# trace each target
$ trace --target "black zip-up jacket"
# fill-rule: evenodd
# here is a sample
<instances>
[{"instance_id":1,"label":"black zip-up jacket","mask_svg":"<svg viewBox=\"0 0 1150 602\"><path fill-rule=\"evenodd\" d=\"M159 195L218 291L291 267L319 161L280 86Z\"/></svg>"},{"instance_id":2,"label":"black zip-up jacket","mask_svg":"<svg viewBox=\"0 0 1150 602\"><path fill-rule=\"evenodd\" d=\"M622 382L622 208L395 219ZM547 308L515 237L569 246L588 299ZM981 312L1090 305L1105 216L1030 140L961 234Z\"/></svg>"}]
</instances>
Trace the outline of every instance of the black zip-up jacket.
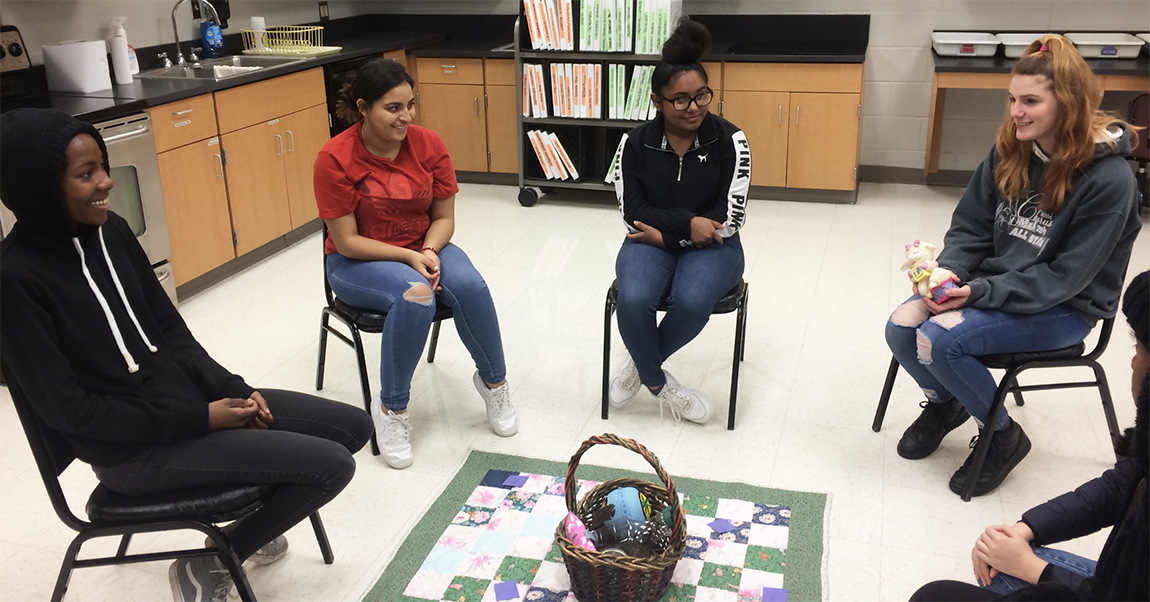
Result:
<instances>
[{"instance_id":1,"label":"black zip-up jacket","mask_svg":"<svg viewBox=\"0 0 1150 602\"><path fill-rule=\"evenodd\" d=\"M36 111L21 109L0 117L4 169L0 178L0 196L17 217L16 225L0 247L0 353L11 376L24 391L38 415L72 447L77 458L95 466L113 466L129 460L149 445L168 443L208 434L208 402L229 397L248 398L254 389L214 361L192 335L155 276L145 254L125 220L110 212L104 226L74 225L68 215L61 183L66 164L65 148L76 134L87 133L99 142L107 170L107 153L97 131L59 111ZM117 272L123 295L112 278L111 268ZM105 313L93 285L109 308ZM92 278L91 286L84 275L85 265Z\"/></svg>"},{"instance_id":2,"label":"black zip-up jacket","mask_svg":"<svg viewBox=\"0 0 1150 602\"><path fill-rule=\"evenodd\" d=\"M636 233L635 220L654 227L663 233L665 249L690 247L690 220L699 215L724 224L719 234L725 238L734 235L745 222L747 197L751 176L751 152L746 137L740 129L721 117L706 113L697 133L694 145L683 157L679 157L666 140L662 113L655 119L634 129L623 136L615 162L614 182L622 216L629 230Z\"/></svg>"}]
</instances>

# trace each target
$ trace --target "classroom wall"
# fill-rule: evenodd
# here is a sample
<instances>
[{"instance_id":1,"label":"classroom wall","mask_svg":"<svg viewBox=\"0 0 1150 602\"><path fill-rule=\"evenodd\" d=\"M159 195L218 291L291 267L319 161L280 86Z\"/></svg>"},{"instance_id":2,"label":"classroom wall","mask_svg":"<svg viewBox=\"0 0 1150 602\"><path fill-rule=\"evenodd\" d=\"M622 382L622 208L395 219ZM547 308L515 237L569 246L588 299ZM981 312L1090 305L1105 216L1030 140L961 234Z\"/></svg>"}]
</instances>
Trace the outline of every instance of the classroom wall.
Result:
<instances>
[{"instance_id":1,"label":"classroom wall","mask_svg":"<svg viewBox=\"0 0 1150 602\"><path fill-rule=\"evenodd\" d=\"M1141 28L1150 32L1150 2L1143 0L684 0L685 13L786 14L852 13L871 14L870 43L866 62L860 149L860 164L921 169L924 163L933 72L930 35L933 30L968 29L979 31L1012 30L1110 30ZM947 93L940 168L946 170L973 170L986 155L1005 113L1005 95L1001 91L956 90ZM371 0L363 2L366 12L410 13L515 13L518 9L518 0ZM1109 95L1104 106L1124 112L1129 95Z\"/></svg>"},{"instance_id":2,"label":"classroom wall","mask_svg":"<svg viewBox=\"0 0 1150 602\"><path fill-rule=\"evenodd\" d=\"M112 36L111 19L117 16L128 16L125 26L130 44L138 48L174 42L171 21L171 12L176 0L4 0L0 5L0 23L18 26L34 64L43 64L41 46L65 40L100 39ZM318 3L313 0L272 1L267 0L230 0L232 16L225 34L236 33L243 27L250 26L250 16L264 16L268 26L313 22L319 20ZM191 0L179 7L177 14L180 40L199 39L199 20L192 18ZM329 0L330 18L346 17L361 13L362 3L350 0Z\"/></svg>"}]
</instances>

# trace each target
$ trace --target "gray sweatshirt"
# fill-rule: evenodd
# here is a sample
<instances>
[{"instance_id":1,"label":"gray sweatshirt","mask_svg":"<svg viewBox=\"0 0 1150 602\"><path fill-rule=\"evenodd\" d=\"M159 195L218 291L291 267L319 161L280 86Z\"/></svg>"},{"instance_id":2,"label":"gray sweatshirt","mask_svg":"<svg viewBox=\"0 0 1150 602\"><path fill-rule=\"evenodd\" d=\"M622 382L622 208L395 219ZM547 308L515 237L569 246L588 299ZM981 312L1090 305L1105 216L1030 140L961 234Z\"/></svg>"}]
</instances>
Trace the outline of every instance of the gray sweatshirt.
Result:
<instances>
[{"instance_id":1,"label":"gray sweatshirt","mask_svg":"<svg viewBox=\"0 0 1150 602\"><path fill-rule=\"evenodd\" d=\"M1021 313L1036 313L1066 302L1090 324L1115 315L1123 281L1134 241L1141 226L1137 185L1125 157L1132 151L1128 132L1115 126L1117 153L1106 143L1097 143L1093 162L1077 177L1060 210L1053 212L1037 209L1043 198L1040 185L1048 162L1037 152L1030 156L1029 171L1031 189L1025 198L1005 199L995 184L994 172L1000 158L994 148L974 174L953 215L938 262L970 286L971 294L965 306ZM1141 258L1139 270L1145 267L1145 258Z\"/></svg>"}]
</instances>

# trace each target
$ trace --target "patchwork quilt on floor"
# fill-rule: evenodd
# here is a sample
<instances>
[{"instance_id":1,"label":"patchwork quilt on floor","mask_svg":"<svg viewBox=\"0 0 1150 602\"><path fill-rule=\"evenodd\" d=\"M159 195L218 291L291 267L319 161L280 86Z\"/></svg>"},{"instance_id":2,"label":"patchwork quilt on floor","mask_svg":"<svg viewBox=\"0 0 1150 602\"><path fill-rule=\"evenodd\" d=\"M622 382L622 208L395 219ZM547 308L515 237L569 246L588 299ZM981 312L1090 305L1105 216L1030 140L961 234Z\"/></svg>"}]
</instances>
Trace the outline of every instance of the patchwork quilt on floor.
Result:
<instances>
[{"instance_id":1,"label":"patchwork quilt on floor","mask_svg":"<svg viewBox=\"0 0 1150 602\"><path fill-rule=\"evenodd\" d=\"M528 602L575 602L566 570L553 536L557 525L566 514L564 477L491 470L451 521L402 594L405 602L498 602L509 600ZM662 600L678 602L761 602L786 601L787 547L791 508L745 500L694 496L680 491L681 504L686 517L686 552L676 567L671 585ZM599 483L580 479L577 483L579 496ZM721 524L710 525L718 519L725 519L733 529ZM514 590L507 584L496 589L497 583L514 582Z\"/></svg>"}]
</instances>

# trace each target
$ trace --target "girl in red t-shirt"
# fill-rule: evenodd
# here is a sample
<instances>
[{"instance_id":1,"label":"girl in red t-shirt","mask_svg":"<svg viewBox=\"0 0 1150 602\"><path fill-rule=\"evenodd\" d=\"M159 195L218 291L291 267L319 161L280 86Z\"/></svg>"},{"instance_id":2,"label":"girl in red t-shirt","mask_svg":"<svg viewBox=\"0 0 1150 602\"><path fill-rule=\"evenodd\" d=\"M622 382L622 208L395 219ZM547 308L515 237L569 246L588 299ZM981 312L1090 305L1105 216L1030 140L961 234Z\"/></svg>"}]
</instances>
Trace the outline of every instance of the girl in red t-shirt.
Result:
<instances>
[{"instance_id":1,"label":"girl in red t-shirt","mask_svg":"<svg viewBox=\"0 0 1150 602\"><path fill-rule=\"evenodd\" d=\"M413 81L401 64L389 59L380 59L361 66L353 82L340 91L337 117L354 125L330 140L319 153L314 168L314 187L320 215L330 232L325 243L327 273L332 291L347 304L389 314L382 333L381 390L370 406L378 440L387 464L401 470L413 462L407 407L411 382L439 302L453 308L456 329L478 368L472 381L486 403L488 420L495 433L508 437L517 433L517 422L505 377L506 369L496 311L485 281L462 250L449 242L454 230L454 206L458 185L446 147L436 133L412 124L415 112Z\"/></svg>"}]
</instances>

